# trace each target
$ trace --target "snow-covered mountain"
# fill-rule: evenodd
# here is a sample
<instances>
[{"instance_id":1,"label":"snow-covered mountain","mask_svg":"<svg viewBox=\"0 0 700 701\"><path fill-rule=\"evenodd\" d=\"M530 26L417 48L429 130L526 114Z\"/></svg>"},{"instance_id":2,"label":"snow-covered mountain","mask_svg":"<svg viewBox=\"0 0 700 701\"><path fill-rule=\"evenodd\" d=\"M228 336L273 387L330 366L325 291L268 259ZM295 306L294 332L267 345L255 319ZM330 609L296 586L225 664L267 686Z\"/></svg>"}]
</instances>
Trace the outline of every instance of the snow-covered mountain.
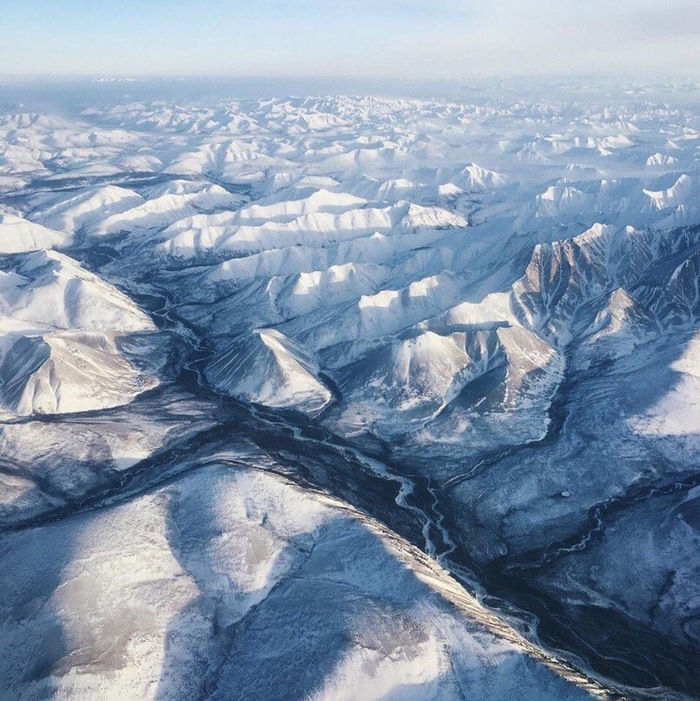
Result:
<instances>
[{"instance_id":1,"label":"snow-covered mountain","mask_svg":"<svg viewBox=\"0 0 700 701\"><path fill-rule=\"evenodd\" d=\"M334 96L174 103L158 100L96 105L77 116L9 112L0 118L0 524L2 693L9 698L372 698L690 698L700 694L700 557L698 449L700 438L700 113L685 88L664 87L665 100L654 100L652 89L576 87L507 96L487 88L464 99L403 99Z\"/></svg>"},{"instance_id":2,"label":"snow-covered mountain","mask_svg":"<svg viewBox=\"0 0 700 701\"><path fill-rule=\"evenodd\" d=\"M116 406L129 402L140 393L157 385L158 362L153 362L165 340L145 313L125 295L63 254L41 250L6 258L7 265L0 272L0 412L18 415L70 413Z\"/></svg>"}]
</instances>

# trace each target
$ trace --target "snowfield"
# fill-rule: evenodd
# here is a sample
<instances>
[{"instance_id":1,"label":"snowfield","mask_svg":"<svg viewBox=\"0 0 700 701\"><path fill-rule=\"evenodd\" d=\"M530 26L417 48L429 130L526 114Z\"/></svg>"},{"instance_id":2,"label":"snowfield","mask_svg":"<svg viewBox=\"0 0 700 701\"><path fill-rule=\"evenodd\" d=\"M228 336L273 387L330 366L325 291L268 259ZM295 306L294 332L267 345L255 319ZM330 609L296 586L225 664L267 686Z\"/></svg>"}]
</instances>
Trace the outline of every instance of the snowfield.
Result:
<instances>
[{"instance_id":1,"label":"snowfield","mask_svg":"<svg viewBox=\"0 0 700 701\"><path fill-rule=\"evenodd\" d=\"M520 92L481 84L463 97L417 99L359 96L184 100L100 98L84 110L8 110L0 116L0 697L11 699L459 699L694 698L700 695L700 472L700 88L695 84L524 85Z\"/></svg>"}]
</instances>

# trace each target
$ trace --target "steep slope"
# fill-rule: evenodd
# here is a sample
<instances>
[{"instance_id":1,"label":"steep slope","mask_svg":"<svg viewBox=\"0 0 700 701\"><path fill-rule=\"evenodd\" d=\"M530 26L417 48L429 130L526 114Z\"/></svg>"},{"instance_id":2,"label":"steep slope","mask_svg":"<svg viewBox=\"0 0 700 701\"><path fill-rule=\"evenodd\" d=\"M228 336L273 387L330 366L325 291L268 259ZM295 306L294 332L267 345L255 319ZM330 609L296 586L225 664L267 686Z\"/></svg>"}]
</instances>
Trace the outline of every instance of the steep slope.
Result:
<instances>
[{"instance_id":1,"label":"steep slope","mask_svg":"<svg viewBox=\"0 0 700 701\"><path fill-rule=\"evenodd\" d=\"M122 351L114 333L84 332L57 332L36 336L0 336L0 406L15 415L70 413L118 406L131 400L140 393L158 385L158 379L139 368Z\"/></svg>"},{"instance_id":2,"label":"steep slope","mask_svg":"<svg viewBox=\"0 0 700 701\"><path fill-rule=\"evenodd\" d=\"M44 250L2 259L0 309L1 328L55 329L112 330L127 332L151 331L155 328L150 318L133 303L126 295L84 268L76 261L63 254Z\"/></svg>"},{"instance_id":3,"label":"steep slope","mask_svg":"<svg viewBox=\"0 0 700 701\"><path fill-rule=\"evenodd\" d=\"M76 194L46 197L45 195L37 202L38 208L33 211L32 219L57 230L73 233L81 229L94 229L102 220L140 205L145 199L131 189L108 185L103 187L81 191Z\"/></svg>"},{"instance_id":4,"label":"steep slope","mask_svg":"<svg viewBox=\"0 0 700 701\"><path fill-rule=\"evenodd\" d=\"M155 332L154 322L123 294L64 255L53 252L39 251L4 259L0 278L0 410L14 415L53 414L101 409L126 403L145 390L155 387L159 382L156 376L165 356L160 348L168 339Z\"/></svg>"},{"instance_id":5,"label":"steep slope","mask_svg":"<svg viewBox=\"0 0 700 701\"><path fill-rule=\"evenodd\" d=\"M332 400L332 394L318 377L319 368L301 347L274 329L259 329L248 338L243 339L213 359L205 371L208 381L220 390L245 400L273 407L294 409L313 415L322 410Z\"/></svg>"},{"instance_id":6,"label":"steep slope","mask_svg":"<svg viewBox=\"0 0 700 701\"><path fill-rule=\"evenodd\" d=\"M7 213L0 213L0 254L16 253L67 246L70 242L70 238L61 232L29 221L21 217Z\"/></svg>"}]
</instances>

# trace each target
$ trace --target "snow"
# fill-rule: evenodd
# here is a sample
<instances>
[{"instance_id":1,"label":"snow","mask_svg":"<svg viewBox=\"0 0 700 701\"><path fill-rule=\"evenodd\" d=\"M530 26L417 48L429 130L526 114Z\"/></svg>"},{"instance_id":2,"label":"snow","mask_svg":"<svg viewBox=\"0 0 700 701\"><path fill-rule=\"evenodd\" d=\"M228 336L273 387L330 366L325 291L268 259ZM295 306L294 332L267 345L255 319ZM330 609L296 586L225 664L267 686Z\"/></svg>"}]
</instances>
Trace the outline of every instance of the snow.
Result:
<instances>
[{"instance_id":1,"label":"snow","mask_svg":"<svg viewBox=\"0 0 700 701\"><path fill-rule=\"evenodd\" d=\"M130 334L152 334L155 330L154 322L125 295L66 256L52 251L36 251L14 257L14 269L2 272L0 279L0 412L18 415L69 413L117 406L131 401L137 394L157 386L158 378L136 367L141 364L126 355L123 339ZM159 345L164 341L159 338L152 343Z\"/></svg>"},{"instance_id":2,"label":"snow","mask_svg":"<svg viewBox=\"0 0 700 701\"><path fill-rule=\"evenodd\" d=\"M84 268L76 261L58 252L42 250L28 253L12 259L12 269L4 271L0 301L0 324L7 322L20 322L30 328L99 330L106 329L128 332L150 331L155 328L153 322L129 297Z\"/></svg>"},{"instance_id":3,"label":"snow","mask_svg":"<svg viewBox=\"0 0 700 701\"><path fill-rule=\"evenodd\" d=\"M210 382L222 391L245 400L277 408L293 408L312 415L319 412L331 401L332 395L318 376L319 368L303 349L275 329L258 329L248 338L238 342L230 349L218 355L208 366L206 374Z\"/></svg>"},{"instance_id":4,"label":"snow","mask_svg":"<svg viewBox=\"0 0 700 701\"><path fill-rule=\"evenodd\" d=\"M359 513L314 496L270 474L213 466L125 505L4 537L1 558L5 570L0 665L0 689L25 700L98 695L110 699L187 699L202 692L204 679L214 672L220 680L211 698L279 698L290 694L318 699L346 698L367 692L367 698L383 698L458 699L467 693L501 697L517 687L519 693L537 699L588 698L586 693L540 666L515 644L499 640L484 624L473 621L449 600L450 579L434 566L422 564L411 570L405 553L393 543L389 535ZM25 624L7 614L24 608ZM225 640L229 655L219 655Z\"/></svg>"},{"instance_id":5,"label":"snow","mask_svg":"<svg viewBox=\"0 0 700 701\"><path fill-rule=\"evenodd\" d=\"M72 234L84 227L89 228L94 227L96 223L107 217L118 214L141 204L144 200L139 194L130 189L110 185L95 189L89 189L67 197L63 194L49 198L43 196L38 202L38 207L32 214L33 219L49 227Z\"/></svg>"},{"instance_id":6,"label":"snow","mask_svg":"<svg viewBox=\"0 0 700 701\"><path fill-rule=\"evenodd\" d=\"M24 252L65 246L70 242L70 238L61 232L29 221L21 217L6 213L0 215L0 254Z\"/></svg>"},{"instance_id":7,"label":"snow","mask_svg":"<svg viewBox=\"0 0 700 701\"><path fill-rule=\"evenodd\" d=\"M464 575L449 556L464 553L481 576L499 575L513 596L553 603L577 666L599 651L611 672L647 668L660 693L698 693L667 646L697 651L696 601L697 495L693 490L700 439L700 213L697 170L700 126L692 89L686 85L591 82L473 87L458 97L303 96L189 101L143 97L127 104L97 104L74 118L31 113L0 116L0 524L19 531L0 535L3 580L0 679L8 698L195 698L207 689L210 698L575 698L563 670L526 655L508 619L493 627L456 580L365 514L374 513ZM355 484L368 462L343 463L361 450L381 457L402 475L400 499L384 471ZM646 640L644 662L629 657L630 640ZM307 487L293 486L265 470L291 475ZM436 533L449 526L449 540L441 553Z\"/></svg>"}]
</instances>

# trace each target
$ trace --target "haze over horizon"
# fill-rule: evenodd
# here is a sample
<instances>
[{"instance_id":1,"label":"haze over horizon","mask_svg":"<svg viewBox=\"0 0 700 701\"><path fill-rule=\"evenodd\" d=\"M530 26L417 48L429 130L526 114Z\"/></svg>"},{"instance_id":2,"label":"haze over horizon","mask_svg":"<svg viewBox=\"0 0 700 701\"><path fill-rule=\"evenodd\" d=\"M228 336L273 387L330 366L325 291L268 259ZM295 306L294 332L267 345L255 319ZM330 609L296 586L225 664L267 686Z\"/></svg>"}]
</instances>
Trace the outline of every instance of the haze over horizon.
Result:
<instances>
[{"instance_id":1,"label":"haze over horizon","mask_svg":"<svg viewBox=\"0 0 700 701\"><path fill-rule=\"evenodd\" d=\"M568 74L687 74L697 70L700 60L700 4L686 0L629 0L578 2L566 0L559 2L505 0L497 4L481 0L358 0L352 4L335 0L260 0L249 2L229 0L175 1L154 0L147 5L131 0L116 4L100 0L66 0L59 4L46 0L5 0L1 19L0 59L4 75L158 75L275 76L444 79L471 76Z\"/></svg>"}]
</instances>

